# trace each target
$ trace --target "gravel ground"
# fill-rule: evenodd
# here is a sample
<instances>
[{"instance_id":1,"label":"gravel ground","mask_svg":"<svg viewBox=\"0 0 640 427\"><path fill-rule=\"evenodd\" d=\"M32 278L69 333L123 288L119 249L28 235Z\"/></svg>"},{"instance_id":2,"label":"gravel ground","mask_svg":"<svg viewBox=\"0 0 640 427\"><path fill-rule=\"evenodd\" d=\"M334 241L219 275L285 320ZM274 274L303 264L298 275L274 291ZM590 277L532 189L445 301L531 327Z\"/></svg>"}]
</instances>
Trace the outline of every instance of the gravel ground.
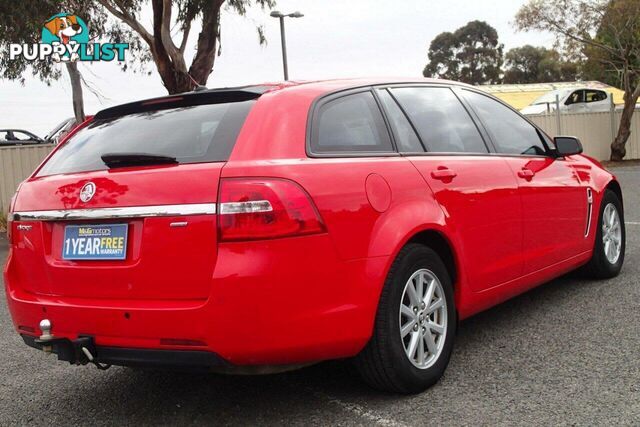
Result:
<instances>
[{"instance_id":1,"label":"gravel ground","mask_svg":"<svg viewBox=\"0 0 640 427\"><path fill-rule=\"evenodd\" d=\"M4 347L0 357L0 425L28 424L105 425L164 424L255 424L416 425L420 424L473 425L495 424L508 425L546 424L595 425L640 425L640 178L640 164L614 170L623 184L627 226L627 256L622 275L609 281L586 281L572 277L561 278L465 321L460 328L452 360L443 380L425 393L411 397L379 394L360 383L347 362L330 362L287 374L251 377L139 372L116 367L104 372L88 367L72 367L49 356L26 347L13 330L2 292L0 298L0 342ZM0 241L0 262L6 257L6 241Z\"/></svg>"}]
</instances>

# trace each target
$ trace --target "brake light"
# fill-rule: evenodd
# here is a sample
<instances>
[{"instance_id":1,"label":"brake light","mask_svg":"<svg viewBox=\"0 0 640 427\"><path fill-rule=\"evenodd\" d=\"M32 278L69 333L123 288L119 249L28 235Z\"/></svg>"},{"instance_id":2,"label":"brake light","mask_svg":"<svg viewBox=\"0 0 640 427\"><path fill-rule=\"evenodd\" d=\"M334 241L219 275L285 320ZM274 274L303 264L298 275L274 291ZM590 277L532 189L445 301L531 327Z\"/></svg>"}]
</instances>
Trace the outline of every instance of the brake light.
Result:
<instances>
[{"instance_id":1,"label":"brake light","mask_svg":"<svg viewBox=\"0 0 640 427\"><path fill-rule=\"evenodd\" d=\"M313 202L303 188L294 182L285 179L263 178L231 178L221 179L218 216L220 241L255 240L313 234L325 232L325 228Z\"/></svg>"}]
</instances>

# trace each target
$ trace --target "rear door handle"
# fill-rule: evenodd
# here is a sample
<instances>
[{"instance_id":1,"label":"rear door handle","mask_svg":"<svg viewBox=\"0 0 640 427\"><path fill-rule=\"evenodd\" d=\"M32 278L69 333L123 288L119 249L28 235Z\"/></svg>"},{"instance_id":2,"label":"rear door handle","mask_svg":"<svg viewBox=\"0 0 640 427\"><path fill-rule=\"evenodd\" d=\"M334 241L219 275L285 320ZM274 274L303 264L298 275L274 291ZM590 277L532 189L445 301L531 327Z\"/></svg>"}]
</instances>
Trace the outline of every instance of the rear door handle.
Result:
<instances>
[{"instance_id":1,"label":"rear door handle","mask_svg":"<svg viewBox=\"0 0 640 427\"><path fill-rule=\"evenodd\" d=\"M452 170L447 168L448 167L438 167L438 169L434 171L431 172L431 176L433 179L440 180L446 183L451 182L457 175L457 173Z\"/></svg>"},{"instance_id":2,"label":"rear door handle","mask_svg":"<svg viewBox=\"0 0 640 427\"><path fill-rule=\"evenodd\" d=\"M518 170L518 175L519 177L527 180L528 181L529 181L534 177L535 173L531 170L527 168L522 168L519 172Z\"/></svg>"}]
</instances>

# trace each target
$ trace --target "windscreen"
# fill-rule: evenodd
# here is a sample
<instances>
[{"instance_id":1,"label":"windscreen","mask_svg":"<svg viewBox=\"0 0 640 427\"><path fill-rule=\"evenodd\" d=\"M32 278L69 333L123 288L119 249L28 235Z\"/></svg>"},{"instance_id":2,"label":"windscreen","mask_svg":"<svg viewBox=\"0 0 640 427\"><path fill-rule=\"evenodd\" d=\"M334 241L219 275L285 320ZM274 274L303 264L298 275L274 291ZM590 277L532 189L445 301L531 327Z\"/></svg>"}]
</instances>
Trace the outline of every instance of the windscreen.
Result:
<instances>
[{"instance_id":1,"label":"windscreen","mask_svg":"<svg viewBox=\"0 0 640 427\"><path fill-rule=\"evenodd\" d=\"M143 154L173 157L179 164L226 161L229 157L241 128L255 100L250 101L199 105L130 114L123 116L92 121L86 128L82 129L57 150L36 176L103 170L108 168L101 156L108 154Z\"/></svg>"}]
</instances>

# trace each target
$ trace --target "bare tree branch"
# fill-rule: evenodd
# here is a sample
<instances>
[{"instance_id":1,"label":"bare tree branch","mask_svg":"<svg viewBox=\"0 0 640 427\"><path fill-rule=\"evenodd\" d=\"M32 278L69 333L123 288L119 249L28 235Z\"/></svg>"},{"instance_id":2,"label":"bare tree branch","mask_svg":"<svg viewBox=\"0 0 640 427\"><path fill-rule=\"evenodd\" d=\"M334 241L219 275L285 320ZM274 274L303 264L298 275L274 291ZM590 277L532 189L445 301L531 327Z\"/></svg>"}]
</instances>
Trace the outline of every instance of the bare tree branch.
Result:
<instances>
[{"instance_id":1,"label":"bare tree branch","mask_svg":"<svg viewBox=\"0 0 640 427\"><path fill-rule=\"evenodd\" d=\"M187 69L183 54L175 45L171 36L171 24L172 0L162 0L162 18L160 28L160 36L165 49L172 61L176 69L177 69L186 73Z\"/></svg>"},{"instance_id":2,"label":"bare tree branch","mask_svg":"<svg viewBox=\"0 0 640 427\"><path fill-rule=\"evenodd\" d=\"M191 28L192 21L190 19L185 25L183 32L182 40L179 49L180 54L184 54L187 44Z\"/></svg>"},{"instance_id":3,"label":"bare tree branch","mask_svg":"<svg viewBox=\"0 0 640 427\"><path fill-rule=\"evenodd\" d=\"M102 5L111 13L125 23L140 35L143 40L153 47L153 37L135 17L127 12L127 11L118 0L114 0L115 4L112 4L110 0L96 0Z\"/></svg>"}]
</instances>

